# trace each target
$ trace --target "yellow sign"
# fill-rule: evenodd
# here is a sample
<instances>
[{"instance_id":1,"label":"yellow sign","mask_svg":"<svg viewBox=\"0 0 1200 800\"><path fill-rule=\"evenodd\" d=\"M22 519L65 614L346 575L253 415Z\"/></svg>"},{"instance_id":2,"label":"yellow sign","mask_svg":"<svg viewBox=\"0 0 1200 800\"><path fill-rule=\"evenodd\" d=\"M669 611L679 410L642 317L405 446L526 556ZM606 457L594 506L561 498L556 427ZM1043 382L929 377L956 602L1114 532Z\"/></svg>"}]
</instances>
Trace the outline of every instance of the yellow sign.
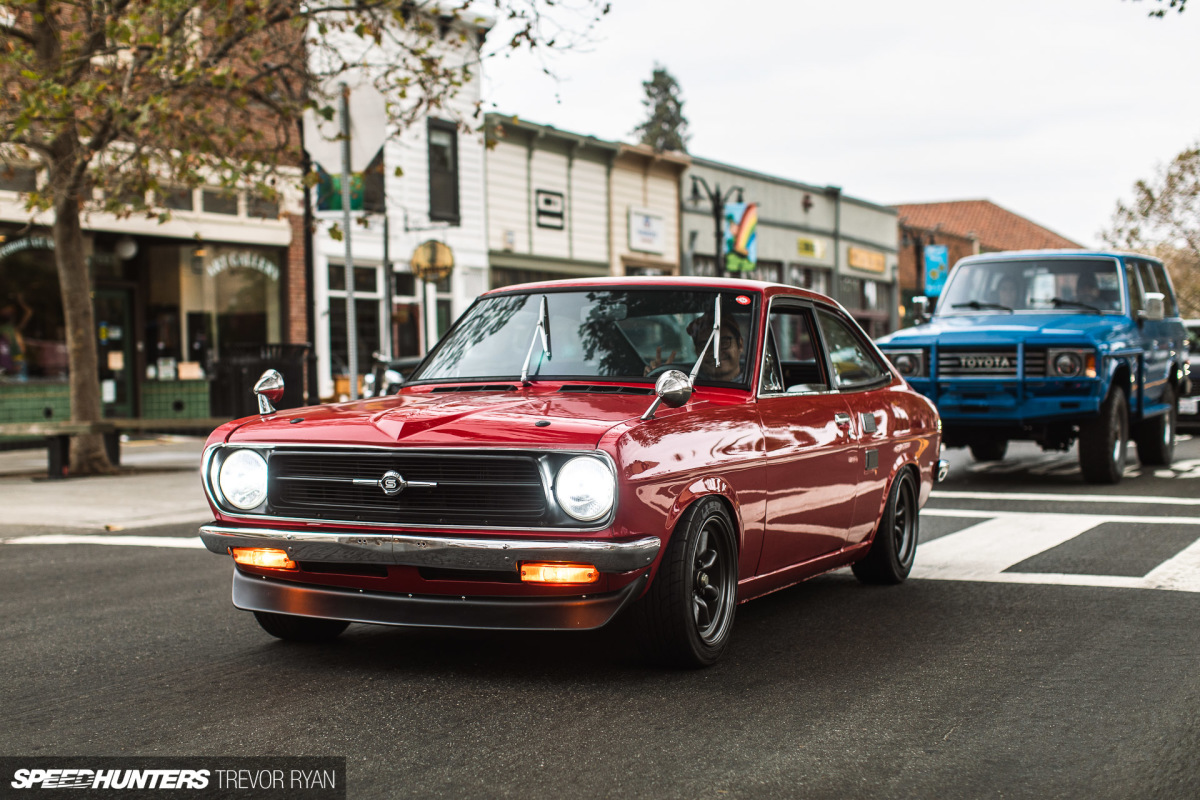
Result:
<instances>
[{"instance_id":1,"label":"yellow sign","mask_svg":"<svg viewBox=\"0 0 1200 800\"><path fill-rule=\"evenodd\" d=\"M855 247L848 247L848 263L851 267L867 271L882 273L886 270L886 257L884 253Z\"/></svg>"},{"instance_id":2,"label":"yellow sign","mask_svg":"<svg viewBox=\"0 0 1200 800\"><path fill-rule=\"evenodd\" d=\"M815 240L803 237L798 237L797 242L797 250L799 255L813 258L817 258L817 244Z\"/></svg>"},{"instance_id":3,"label":"yellow sign","mask_svg":"<svg viewBox=\"0 0 1200 800\"><path fill-rule=\"evenodd\" d=\"M455 264L453 250L444 243L434 240L430 240L421 244L415 249L410 262L411 269L414 276L423 281L440 281L451 273Z\"/></svg>"}]
</instances>

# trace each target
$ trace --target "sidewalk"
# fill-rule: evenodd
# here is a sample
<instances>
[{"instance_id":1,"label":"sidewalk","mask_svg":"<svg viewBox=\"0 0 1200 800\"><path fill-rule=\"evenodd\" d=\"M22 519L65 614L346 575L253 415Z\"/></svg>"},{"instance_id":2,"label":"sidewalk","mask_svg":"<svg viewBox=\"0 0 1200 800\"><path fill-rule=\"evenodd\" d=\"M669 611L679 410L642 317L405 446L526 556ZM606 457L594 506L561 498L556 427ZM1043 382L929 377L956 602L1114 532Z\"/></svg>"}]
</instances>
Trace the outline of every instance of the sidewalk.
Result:
<instances>
[{"instance_id":1,"label":"sidewalk","mask_svg":"<svg viewBox=\"0 0 1200 800\"><path fill-rule=\"evenodd\" d=\"M42 529L86 531L115 531L178 523L202 523L213 519L200 482L199 468L204 441L202 437L163 436L126 441L121 444L121 464L128 474L74 478L52 481L46 478L46 450L0 451L0 537L48 531Z\"/></svg>"}]
</instances>

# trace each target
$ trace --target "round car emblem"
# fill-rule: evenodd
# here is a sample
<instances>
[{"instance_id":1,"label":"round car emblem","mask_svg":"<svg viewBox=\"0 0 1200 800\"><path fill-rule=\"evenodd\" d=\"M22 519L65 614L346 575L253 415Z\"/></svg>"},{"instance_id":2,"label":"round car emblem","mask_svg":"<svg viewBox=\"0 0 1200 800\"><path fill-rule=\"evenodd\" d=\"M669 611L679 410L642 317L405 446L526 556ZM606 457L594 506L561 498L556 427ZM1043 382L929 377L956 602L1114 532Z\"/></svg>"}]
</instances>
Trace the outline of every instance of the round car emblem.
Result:
<instances>
[{"instance_id":1,"label":"round car emblem","mask_svg":"<svg viewBox=\"0 0 1200 800\"><path fill-rule=\"evenodd\" d=\"M393 470L388 470L382 477L378 484L385 494L390 496L398 494L403 490L405 483L401 475L397 472Z\"/></svg>"}]
</instances>

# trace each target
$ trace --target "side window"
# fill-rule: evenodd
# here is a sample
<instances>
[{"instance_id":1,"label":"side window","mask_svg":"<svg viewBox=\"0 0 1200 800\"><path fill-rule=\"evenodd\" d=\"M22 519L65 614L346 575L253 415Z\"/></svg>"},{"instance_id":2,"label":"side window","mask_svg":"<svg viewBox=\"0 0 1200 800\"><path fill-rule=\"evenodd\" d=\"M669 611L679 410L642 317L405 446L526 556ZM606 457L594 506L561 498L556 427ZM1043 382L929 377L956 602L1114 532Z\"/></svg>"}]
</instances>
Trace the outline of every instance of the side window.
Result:
<instances>
[{"instance_id":1,"label":"side window","mask_svg":"<svg viewBox=\"0 0 1200 800\"><path fill-rule=\"evenodd\" d=\"M1160 292L1154 275L1149 262L1140 261L1135 262L1141 281L1143 291L1147 293L1152 292Z\"/></svg>"},{"instance_id":2,"label":"side window","mask_svg":"<svg viewBox=\"0 0 1200 800\"><path fill-rule=\"evenodd\" d=\"M1179 316L1179 311L1173 287L1165 268L1161 263L1153 262L1150 265L1155 277L1159 292L1164 293L1164 303L1166 316L1171 317Z\"/></svg>"},{"instance_id":3,"label":"side window","mask_svg":"<svg viewBox=\"0 0 1200 800\"><path fill-rule=\"evenodd\" d=\"M1144 307L1144 303L1141 285L1134 263L1130 261L1125 261L1125 269L1130 297L1130 315L1136 319Z\"/></svg>"},{"instance_id":4,"label":"side window","mask_svg":"<svg viewBox=\"0 0 1200 800\"><path fill-rule=\"evenodd\" d=\"M430 118L428 122L429 176L430 195L429 218L436 221L448 221L458 225L460 220L459 209L459 198L457 144L457 128L453 123Z\"/></svg>"},{"instance_id":5,"label":"side window","mask_svg":"<svg viewBox=\"0 0 1200 800\"><path fill-rule=\"evenodd\" d=\"M890 371L882 364L861 336L851 326L849 322L822 308L818 313L818 322L827 347L837 387L841 389L852 389L877 383L890 375Z\"/></svg>"},{"instance_id":6,"label":"side window","mask_svg":"<svg viewBox=\"0 0 1200 800\"><path fill-rule=\"evenodd\" d=\"M827 373L816 335L811 309L778 304L772 306L768 324L768 334L762 367L761 394L798 393L825 391L829 388Z\"/></svg>"}]
</instances>

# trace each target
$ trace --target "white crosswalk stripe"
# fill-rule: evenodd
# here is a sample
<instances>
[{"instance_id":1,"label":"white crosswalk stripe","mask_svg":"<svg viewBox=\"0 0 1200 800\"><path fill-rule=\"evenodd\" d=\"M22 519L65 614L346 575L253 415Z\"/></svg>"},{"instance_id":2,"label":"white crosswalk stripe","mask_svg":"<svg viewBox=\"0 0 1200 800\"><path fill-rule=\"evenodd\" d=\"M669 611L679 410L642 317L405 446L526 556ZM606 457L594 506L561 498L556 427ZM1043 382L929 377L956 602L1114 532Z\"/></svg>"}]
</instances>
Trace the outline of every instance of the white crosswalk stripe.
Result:
<instances>
[{"instance_id":1,"label":"white crosswalk stripe","mask_svg":"<svg viewBox=\"0 0 1200 800\"><path fill-rule=\"evenodd\" d=\"M1200 529L1197 530L1197 540L1141 577L1060 573L1005 572L1011 567L1065 543L1103 524L1113 523L1200 526L1200 518L1121 515L1069 514L925 508L921 516L974 519L983 521L920 545L911 577L921 579L1153 589L1200 592Z\"/></svg>"}]
</instances>

